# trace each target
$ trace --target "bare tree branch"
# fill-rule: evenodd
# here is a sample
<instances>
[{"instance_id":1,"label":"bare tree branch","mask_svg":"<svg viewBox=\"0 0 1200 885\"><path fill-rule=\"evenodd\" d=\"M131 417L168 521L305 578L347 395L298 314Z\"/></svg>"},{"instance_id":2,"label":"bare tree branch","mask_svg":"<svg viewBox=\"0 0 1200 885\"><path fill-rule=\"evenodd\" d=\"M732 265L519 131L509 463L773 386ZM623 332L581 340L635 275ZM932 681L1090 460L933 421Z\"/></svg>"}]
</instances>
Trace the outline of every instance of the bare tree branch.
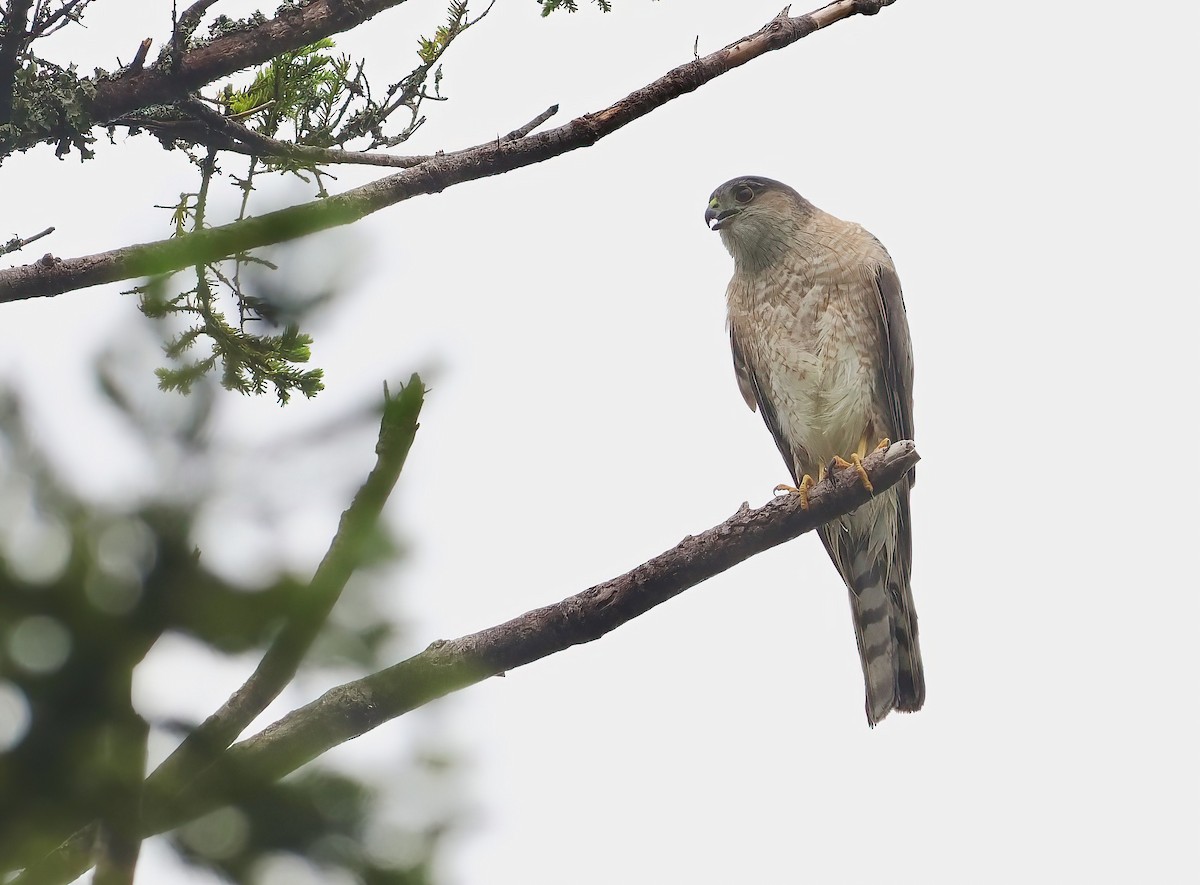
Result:
<instances>
[{"instance_id":1,"label":"bare tree branch","mask_svg":"<svg viewBox=\"0 0 1200 885\"><path fill-rule=\"evenodd\" d=\"M35 234L23 238L19 236L15 236L4 244L0 245L0 255L6 254L17 251L38 240L49 235L55 231L55 227L51 226Z\"/></svg>"},{"instance_id":2,"label":"bare tree branch","mask_svg":"<svg viewBox=\"0 0 1200 885\"><path fill-rule=\"evenodd\" d=\"M191 98L179 104L180 108L206 124L221 137L214 146L221 149L258 156L294 159L314 164L351 164L411 168L434 159L435 155L403 156L367 151L357 151L296 144L268 137L241 124L234 117L225 115L209 107L196 98ZM488 145L514 141L526 136L557 112L558 106L554 105L529 122ZM194 130L189 134L194 143L208 143L205 137L197 134ZM139 120L136 125L147 126L147 121Z\"/></svg>"},{"instance_id":3,"label":"bare tree branch","mask_svg":"<svg viewBox=\"0 0 1200 885\"><path fill-rule=\"evenodd\" d=\"M835 469L813 488L807 511L796 494L781 496L754 510L744 506L726 521L698 535L685 537L678 545L625 574L546 607L536 609L504 623L455 640L434 642L425 651L393 667L330 690L317 701L291 712L255 736L236 745L206 774L193 795L169 802L172 809L155 827L172 827L227 798L230 787L273 782L334 747L437 698L582 643L591 642L675 596L757 554L792 539L858 507L871 498L854 468ZM913 441L901 441L863 460L877 494L900 480L920 459ZM161 806L147 795L149 819L155 819Z\"/></svg>"},{"instance_id":4,"label":"bare tree branch","mask_svg":"<svg viewBox=\"0 0 1200 885\"><path fill-rule=\"evenodd\" d=\"M501 137L496 141L499 143L504 143L518 140L527 136L558 112L559 106L556 104L551 106L527 123Z\"/></svg>"},{"instance_id":5,"label":"bare tree branch","mask_svg":"<svg viewBox=\"0 0 1200 885\"><path fill-rule=\"evenodd\" d=\"M51 35L73 21L79 21L85 7L94 0L65 0L60 7L52 13L41 16L42 4L39 2L39 16L30 30L31 36L35 39Z\"/></svg>"},{"instance_id":6,"label":"bare tree branch","mask_svg":"<svg viewBox=\"0 0 1200 885\"><path fill-rule=\"evenodd\" d=\"M152 44L152 38L147 37L141 41L133 59L128 66L128 70L133 71L137 71L143 68L149 50Z\"/></svg>"},{"instance_id":7,"label":"bare tree branch","mask_svg":"<svg viewBox=\"0 0 1200 885\"><path fill-rule=\"evenodd\" d=\"M785 11L755 33L709 55L687 63L602 110L579 117L559 127L508 142L493 143L432 158L408 170L341 194L173 239L137 245L64 261L46 255L39 262L0 271L0 303L49 295L141 276L169 273L197 264L217 261L231 255L349 223L417 195L438 192L459 183L504 173L591 145L640 117L769 51L781 49L822 28L863 11L891 4L896 0L839 0L807 15L788 17ZM319 0L303 11L323 5Z\"/></svg>"},{"instance_id":8,"label":"bare tree branch","mask_svg":"<svg viewBox=\"0 0 1200 885\"><path fill-rule=\"evenodd\" d=\"M313 164L343 164L411 168L436 159L438 155L397 155L368 151L357 151L297 144L268 137L241 124L238 120L256 112L261 108L235 115L226 115L204 104L203 96L194 96L177 105L196 119L154 120L137 116L117 119L114 123L145 128L196 144L254 156L293 159ZM515 141L528 135L558 111L558 105L554 105L504 136L464 150L470 150ZM201 132L195 120L206 123L209 131Z\"/></svg>"},{"instance_id":9,"label":"bare tree branch","mask_svg":"<svg viewBox=\"0 0 1200 885\"><path fill-rule=\"evenodd\" d=\"M483 12L473 18L467 18L466 2L451 4L451 18L447 25L440 29L434 41L422 39L421 64L397 82L389 86L380 103L370 102L363 113L354 115L334 138L339 145L350 139L372 134L370 147L392 147L408 139L425 121L419 110L423 100L440 101L444 99L427 91L426 86L428 74L433 71L454 41L488 15L496 1L491 0ZM410 111L410 121L400 133L384 138L379 127L402 107ZM437 79L435 74L435 93Z\"/></svg>"},{"instance_id":10,"label":"bare tree branch","mask_svg":"<svg viewBox=\"0 0 1200 885\"><path fill-rule=\"evenodd\" d=\"M183 796L147 789L144 796L143 837L171 829L237 796L249 794L291 772L334 747L440 697L579 644L593 641L684 591L757 554L792 539L864 504L871 496L854 468L831 468L825 479L811 487L807 510L797 494L779 497L754 510L744 504L730 519L696 536L687 536L678 545L625 574L549 606L530 611L507 622L451 641L437 641L416 656L369 676L332 689L317 700L284 716L255 736L230 747ZM94 824L71 836L52 854L23 872L10 885L48 885L72 881L87 869L90 837ZM899 481L920 460L913 441L900 441L863 459L877 495Z\"/></svg>"}]
</instances>

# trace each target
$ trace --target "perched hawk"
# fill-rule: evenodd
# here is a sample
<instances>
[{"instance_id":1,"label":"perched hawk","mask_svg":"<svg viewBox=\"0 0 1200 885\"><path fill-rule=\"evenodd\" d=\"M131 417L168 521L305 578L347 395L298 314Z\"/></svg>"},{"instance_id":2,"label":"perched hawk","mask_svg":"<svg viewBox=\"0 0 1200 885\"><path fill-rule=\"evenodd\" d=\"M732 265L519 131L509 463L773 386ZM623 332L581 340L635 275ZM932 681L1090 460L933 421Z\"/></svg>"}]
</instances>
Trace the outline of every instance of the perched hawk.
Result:
<instances>
[{"instance_id":1,"label":"perched hawk","mask_svg":"<svg viewBox=\"0 0 1200 885\"><path fill-rule=\"evenodd\" d=\"M751 409L760 411L805 501L813 478L821 479L829 461L850 458L870 486L860 458L880 440L913 438L912 397L913 369L910 341L900 284L889 254L864 228L824 213L786 184L752 175L728 181L713 192L704 217L734 258L735 270L727 290L728 318L735 371L742 395ZM910 582L911 540L909 497L912 471L899 483L843 518L818 529L825 548L849 590L854 626L866 687L866 715L872 727L892 710L915 711L923 705L925 689Z\"/></svg>"}]
</instances>

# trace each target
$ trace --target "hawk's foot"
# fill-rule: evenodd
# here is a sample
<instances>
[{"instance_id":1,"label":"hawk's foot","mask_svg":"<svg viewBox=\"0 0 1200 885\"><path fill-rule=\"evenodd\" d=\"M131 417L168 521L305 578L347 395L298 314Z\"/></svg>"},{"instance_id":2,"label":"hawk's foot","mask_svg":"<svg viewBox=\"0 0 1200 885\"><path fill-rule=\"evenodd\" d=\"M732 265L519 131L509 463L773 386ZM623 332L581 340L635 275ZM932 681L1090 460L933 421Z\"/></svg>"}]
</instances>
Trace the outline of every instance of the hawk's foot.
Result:
<instances>
[{"instance_id":1,"label":"hawk's foot","mask_svg":"<svg viewBox=\"0 0 1200 885\"><path fill-rule=\"evenodd\" d=\"M875 451L883 451L889 448L891 444L891 439L885 437L880 440L875 449Z\"/></svg>"},{"instance_id":2,"label":"hawk's foot","mask_svg":"<svg viewBox=\"0 0 1200 885\"><path fill-rule=\"evenodd\" d=\"M839 468L854 468L858 474L864 486L869 492L874 493L873 485L865 468L862 462L862 457L858 452L850 453L849 461L839 456L834 456L833 461L834 465Z\"/></svg>"},{"instance_id":3,"label":"hawk's foot","mask_svg":"<svg viewBox=\"0 0 1200 885\"><path fill-rule=\"evenodd\" d=\"M785 484L779 484L774 489L774 493L787 493L800 495L802 509L807 510L809 507L809 490L815 482L810 475L805 474L801 479L798 487Z\"/></svg>"}]
</instances>

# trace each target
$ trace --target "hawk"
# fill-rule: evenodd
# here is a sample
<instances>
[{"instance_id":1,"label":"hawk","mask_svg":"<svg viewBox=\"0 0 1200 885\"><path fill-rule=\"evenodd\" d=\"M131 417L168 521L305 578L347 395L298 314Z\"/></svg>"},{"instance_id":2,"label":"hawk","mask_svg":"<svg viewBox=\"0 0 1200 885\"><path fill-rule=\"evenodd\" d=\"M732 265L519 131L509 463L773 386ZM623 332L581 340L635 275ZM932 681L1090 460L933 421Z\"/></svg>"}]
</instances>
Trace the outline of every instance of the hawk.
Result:
<instances>
[{"instance_id":1,"label":"hawk","mask_svg":"<svg viewBox=\"0 0 1200 885\"><path fill-rule=\"evenodd\" d=\"M704 217L734 258L734 273L727 290L728 322L737 384L749 408L760 412L792 476L805 507L813 477L822 478L830 462L855 465L868 489L871 485L860 459L877 440L913 438L912 398L913 368L910 339L900 285L892 260L880 242L865 229L820 210L787 185L764 177L748 176L730 180L713 191ZM911 471L899 482L850 514L819 528L820 539L847 587L866 690L866 717L872 727L893 710L914 711L922 707L925 691L915 612L910 587L911 541L909 493L914 478Z\"/></svg>"}]
</instances>

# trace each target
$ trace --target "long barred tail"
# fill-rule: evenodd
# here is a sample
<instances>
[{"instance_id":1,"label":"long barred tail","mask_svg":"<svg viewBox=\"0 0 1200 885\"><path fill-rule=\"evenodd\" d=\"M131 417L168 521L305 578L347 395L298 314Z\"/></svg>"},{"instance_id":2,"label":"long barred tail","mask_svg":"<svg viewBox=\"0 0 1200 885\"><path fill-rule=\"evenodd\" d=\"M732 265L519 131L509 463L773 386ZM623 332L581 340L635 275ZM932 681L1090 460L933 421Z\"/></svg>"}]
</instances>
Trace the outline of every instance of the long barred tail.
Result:
<instances>
[{"instance_id":1,"label":"long barred tail","mask_svg":"<svg viewBox=\"0 0 1200 885\"><path fill-rule=\"evenodd\" d=\"M892 710L913 711L920 709L926 694L918 640L917 621L910 588L911 538L908 501L908 478L844 518L822 527L819 535L848 588L857 643L865 681L867 719L872 728Z\"/></svg>"}]
</instances>

